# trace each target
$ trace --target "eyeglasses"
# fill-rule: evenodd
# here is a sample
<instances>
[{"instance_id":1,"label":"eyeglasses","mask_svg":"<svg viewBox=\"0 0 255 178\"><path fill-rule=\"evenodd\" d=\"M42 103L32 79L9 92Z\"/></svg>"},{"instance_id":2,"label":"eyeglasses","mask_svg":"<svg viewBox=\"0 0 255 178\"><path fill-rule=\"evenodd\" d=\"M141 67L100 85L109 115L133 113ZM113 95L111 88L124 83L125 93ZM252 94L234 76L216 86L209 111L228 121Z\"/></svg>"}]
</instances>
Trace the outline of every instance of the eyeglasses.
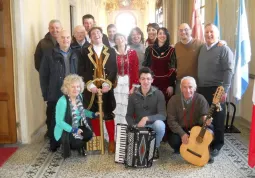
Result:
<instances>
[{"instance_id":1,"label":"eyeglasses","mask_svg":"<svg viewBox=\"0 0 255 178\"><path fill-rule=\"evenodd\" d=\"M186 28L184 29L179 29L179 32L184 32L182 31L187 32L191 29Z\"/></svg>"}]
</instances>

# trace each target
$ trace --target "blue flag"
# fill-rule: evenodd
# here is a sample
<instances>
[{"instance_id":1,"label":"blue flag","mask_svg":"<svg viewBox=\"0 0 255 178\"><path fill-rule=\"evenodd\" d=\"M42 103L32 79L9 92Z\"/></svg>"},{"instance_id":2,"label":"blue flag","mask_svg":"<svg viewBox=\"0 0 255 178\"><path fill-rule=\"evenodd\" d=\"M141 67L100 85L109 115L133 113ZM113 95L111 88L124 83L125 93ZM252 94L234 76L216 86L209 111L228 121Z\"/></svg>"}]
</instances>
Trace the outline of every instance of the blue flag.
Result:
<instances>
[{"instance_id":1,"label":"blue flag","mask_svg":"<svg viewBox=\"0 0 255 178\"><path fill-rule=\"evenodd\" d=\"M221 35L220 31L221 33L220 24L219 11L218 0L216 2L216 7L214 21L214 25L218 27L219 31L219 39L221 39Z\"/></svg>"},{"instance_id":2,"label":"blue flag","mask_svg":"<svg viewBox=\"0 0 255 178\"><path fill-rule=\"evenodd\" d=\"M233 92L233 96L238 100L240 100L242 96L245 92L248 87L249 83L249 76L248 65L250 61L251 55L251 48L250 43L248 26L244 0L240 0L238 19L237 32L236 48L235 55L235 72L234 79Z\"/></svg>"}]
</instances>

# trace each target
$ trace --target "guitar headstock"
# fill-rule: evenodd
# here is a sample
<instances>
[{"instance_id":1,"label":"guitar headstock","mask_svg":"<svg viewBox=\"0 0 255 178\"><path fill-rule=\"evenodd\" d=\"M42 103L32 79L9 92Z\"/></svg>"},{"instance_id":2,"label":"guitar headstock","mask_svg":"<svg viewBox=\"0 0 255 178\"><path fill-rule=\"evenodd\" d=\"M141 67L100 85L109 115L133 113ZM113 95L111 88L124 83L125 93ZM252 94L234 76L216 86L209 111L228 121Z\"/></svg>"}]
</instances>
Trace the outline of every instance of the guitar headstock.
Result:
<instances>
[{"instance_id":1,"label":"guitar headstock","mask_svg":"<svg viewBox=\"0 0 255 178\"><path fill-rule=\"evenodd\" d=\"M216 105L218 105L219 104L223 94L224 94L224 90L223 86L219 86L216 90L215 94L214 95L212 103Z\"/></svg>"}]
</instances>

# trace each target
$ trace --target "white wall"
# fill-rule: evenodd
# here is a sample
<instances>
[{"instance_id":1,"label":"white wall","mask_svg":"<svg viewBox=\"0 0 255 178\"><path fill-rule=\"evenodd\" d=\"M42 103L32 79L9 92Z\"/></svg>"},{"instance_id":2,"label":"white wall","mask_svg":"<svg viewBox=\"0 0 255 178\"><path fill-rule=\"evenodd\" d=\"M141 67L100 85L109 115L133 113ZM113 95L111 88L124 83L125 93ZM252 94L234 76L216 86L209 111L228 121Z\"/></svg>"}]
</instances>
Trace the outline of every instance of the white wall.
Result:
<instances>
[{"instance_id":1,"label":"white wall","mask_svg":"<svg viewBox=\"0 0 255 178\"><path fill-rule=\"evenodd\" d=\"M34 57L33 57L37 43L43 38L48 31L48 24L51 19L59 19L62 23L64 29L70 30L69 6L70 4L76 6L74 14L74 25L82 24L82 17L84 14L91 13L100 23L105 22L103 12L105 11L95 14L91 12L98 12L99 7L96 5L101 5L101 1L81 0L21 0L19 1L13 0L11 5L12 15L13 38L15 82L16 108L17 112L16 120L20 123L20 127L18 130L18 138L23 143L27 143L31 142L31 139L38 129L44 125L45 121L45 105L41 95L38 72L34 69Z\"/></svg>"}]
</instances>

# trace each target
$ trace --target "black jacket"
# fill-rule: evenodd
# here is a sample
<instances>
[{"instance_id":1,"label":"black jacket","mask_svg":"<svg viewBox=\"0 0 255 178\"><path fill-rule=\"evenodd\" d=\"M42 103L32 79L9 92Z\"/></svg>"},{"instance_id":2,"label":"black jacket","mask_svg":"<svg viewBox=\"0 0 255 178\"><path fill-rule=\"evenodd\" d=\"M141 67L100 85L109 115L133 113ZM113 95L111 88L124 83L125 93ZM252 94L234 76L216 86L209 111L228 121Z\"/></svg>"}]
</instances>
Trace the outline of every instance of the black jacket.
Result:
<instances>
[{"instance_id":1,"label":"black jacket","mask_svg":"<svg viewBox=\"0 0 255 178\"><path fill-rule=\"evenodd\" d=\"M56 101L63 95L60 89L61 89L62 84L66 74L64 58L60 51L59 47L57 47L52 50L52 54L48 55L43 58L39 72L40 78L40 84L44 101ZM70 53L71 53L69 61L70 61L70 73L77 73L78 56L76 52L74 50L70 49Z\"/></svg>"},{"instance_id":2,"label":"black jacket","mask_svg":"<svg viewBox=\"0 0 255 178\"><path fill-rule=\"evenodd\" d=\"M41 62L43 58L43 56L50 55L52 51L52 50L56 45L57 44L56 40L52 37L50 33L48 32L43 39L41 39L36 48L35 54L34 55L34 59L35 69L39 72Z\"/></svg>"},{"instance_id":3,"label":"black jacket","mask_svg":"<svg viewBox=\"0 0 255 178\"><path fill-rule=\"evenodd\" d=\"M88 47L90 44L86 39L85 37L85 42L82 47L79 45L77 41L73 41L71 44L71 48L75 50L80 50L85 47Z\"/></svg>"}]
</instances>

